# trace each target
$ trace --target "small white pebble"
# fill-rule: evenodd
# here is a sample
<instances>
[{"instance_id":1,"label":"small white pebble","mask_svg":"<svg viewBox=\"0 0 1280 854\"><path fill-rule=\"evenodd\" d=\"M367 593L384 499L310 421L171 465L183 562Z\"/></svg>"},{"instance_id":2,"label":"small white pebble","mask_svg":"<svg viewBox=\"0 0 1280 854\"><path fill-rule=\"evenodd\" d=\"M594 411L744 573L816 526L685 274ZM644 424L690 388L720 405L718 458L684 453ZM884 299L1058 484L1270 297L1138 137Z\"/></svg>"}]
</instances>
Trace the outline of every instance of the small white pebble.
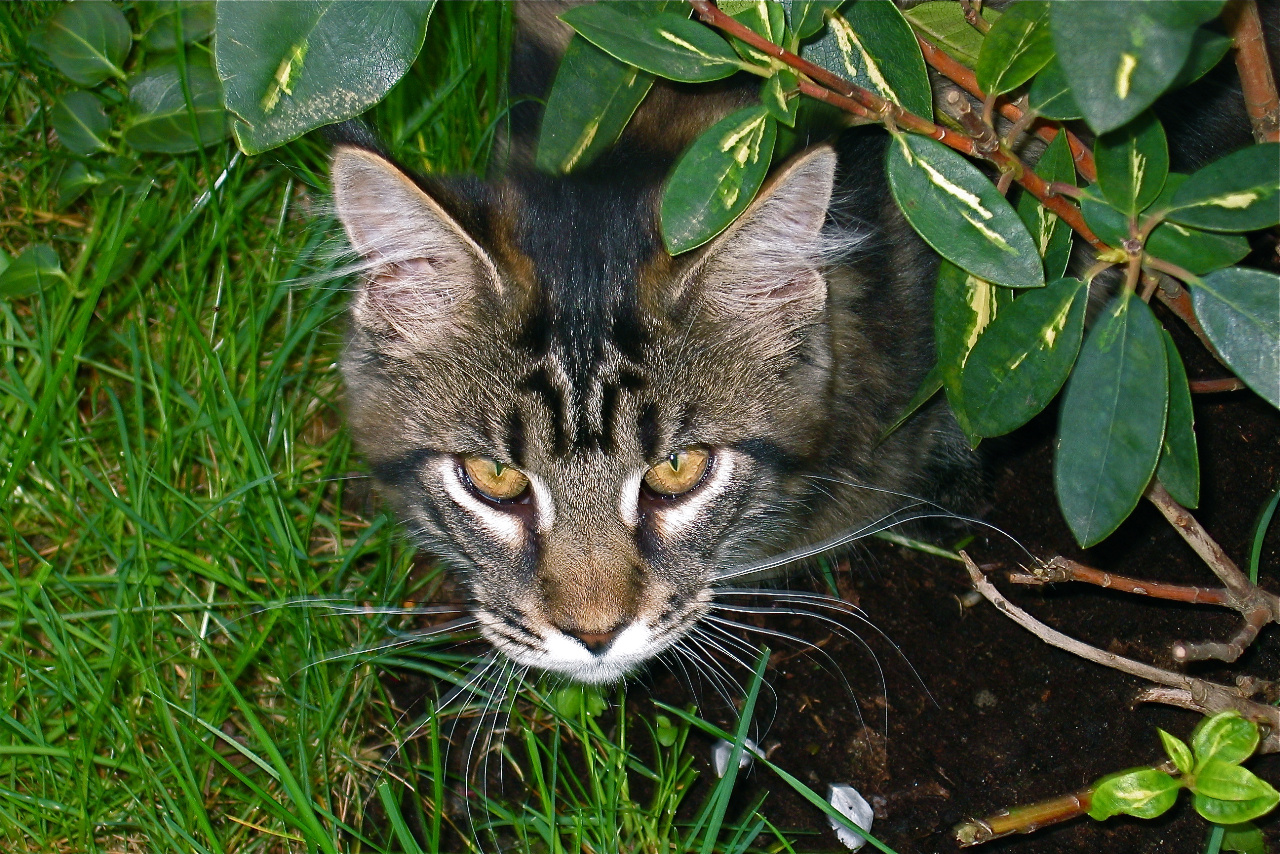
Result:
<instances>
[{"instance_id":1,"label":"small white pebble","mask_svg":"<svg viewBox=\"0 0 1280 854\"><path fill-rule=\"evenodd\" d=\"M727 769L733 746L731 742L721 739L714 743L711 751L713 766L717 776L723 778ZM739 758L739 769L747 768L753 762L753 755L763 757L762 753L757 746L755 742L749 739L744 739L742 751Z\"/></svg>"},{"instance_id":2,"label":"small white pebble","mask_svg":"<svg viewBox=\"0 0 1280 854\"><path fill-rule=\"evenodd\" d=\"M873 818L873 809L858 791L846 784L834 784L829 787L828 801L835 809L848 818L856 825L864 830L870 831ZM833 817L828 816L828 820L839 841L854 852L862 847L866 841L864 837L841 824Z\"/></svg>"}]
</instances>

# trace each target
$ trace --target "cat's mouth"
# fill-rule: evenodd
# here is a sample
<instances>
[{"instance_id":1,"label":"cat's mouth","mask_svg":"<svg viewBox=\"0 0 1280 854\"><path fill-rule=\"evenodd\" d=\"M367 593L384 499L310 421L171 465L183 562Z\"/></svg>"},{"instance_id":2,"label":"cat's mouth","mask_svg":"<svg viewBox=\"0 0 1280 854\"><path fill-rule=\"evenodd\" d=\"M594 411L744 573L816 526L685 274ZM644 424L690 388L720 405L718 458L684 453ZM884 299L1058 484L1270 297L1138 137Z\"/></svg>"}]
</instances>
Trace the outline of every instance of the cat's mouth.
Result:
<instances>
[{"instance_id":1,"label":"cat's mouth","mask_svg":"<svg viewBox=\"0 0 1280 854\"><path fill-rule=\"evenodd\" d=\"M694 602L675 619L666 619L655 626L639 618L607 638L590 636L576 637L547 624L536 627L520 625L482 608L475 611L483 636L503 655L517 664L536 668L567 677L577 682L592 684L615 683L631 674L646 662L678 642L696 621L703 608L702 603Z\"/></svg>"}]
</instances>

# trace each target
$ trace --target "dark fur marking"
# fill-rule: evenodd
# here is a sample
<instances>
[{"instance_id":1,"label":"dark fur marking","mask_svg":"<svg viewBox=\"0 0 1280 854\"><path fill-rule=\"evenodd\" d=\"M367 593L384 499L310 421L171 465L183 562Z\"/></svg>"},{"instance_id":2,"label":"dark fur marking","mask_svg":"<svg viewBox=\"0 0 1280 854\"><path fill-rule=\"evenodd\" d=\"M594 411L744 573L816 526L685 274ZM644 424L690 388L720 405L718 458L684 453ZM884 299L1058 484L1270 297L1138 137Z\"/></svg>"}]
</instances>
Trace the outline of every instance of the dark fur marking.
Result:
<instances>
[{"instance_id":1,"label":"dark fur marking","mask_svg":"<svg viewBox=\"0 0 1280 854\"><path fill-rule=\"evenodd\" d=\"M567 418L566 402L562 393L556 386L545 367L538 367L531 372L519 383L519 387L538 396L549 413L553 431L552 444L553 451L556 456L564 456L568 450L568 439L565 429Z\"/></svg>"},{"instance_id":2,"label":"dark fur marking","mask_svg":"<svg viewBox=\"0 0 1280 854\"><path fill-rule=\"evenodd\" d=\"M512 408L509 412L506 419L506 435L504 444L511 462L518 468L523 468L525 464L526 442L524 421L518 409Z\"/></svg>"},{"instance_id":3,"label":"dark fur marking","mask_svg":"<svg viewBox=\"0 0 1280 854\"><path fill-rule=\"evenodd\" d=\"M439 455L437 451L429 449L417 449L391 459L375 463L371 467L376 478L386 484L398 487L403 487L417 478L424 464L429 460Z\"/></svg>"},{"instance_id":4,"label":"dark fur marking","mask_svg":"<svg viewBox=\"0 0 1280 854\"><path fill-rule=\"evenodd\" d=\"M653 461L657 459L659 451L659 444L661 440L658 408L655 403L649 402L641 409L637 422L637 434L641 450L646 460Z\"/></svg>"}]
</instances>

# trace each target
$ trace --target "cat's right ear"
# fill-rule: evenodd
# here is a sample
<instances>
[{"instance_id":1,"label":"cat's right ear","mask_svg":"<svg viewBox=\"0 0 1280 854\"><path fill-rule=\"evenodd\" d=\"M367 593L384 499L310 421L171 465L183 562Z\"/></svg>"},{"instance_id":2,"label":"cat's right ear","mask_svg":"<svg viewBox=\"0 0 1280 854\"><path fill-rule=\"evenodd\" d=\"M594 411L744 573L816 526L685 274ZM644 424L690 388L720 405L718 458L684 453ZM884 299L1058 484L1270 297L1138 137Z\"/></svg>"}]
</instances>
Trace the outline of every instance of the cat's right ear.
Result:
<instances>
[{"instance_id":1,"label":"cat's right ear","mask_svg":"<svg viewBox=\"0 0 1280 854\"><path fill-rule=\"evenodd\" d=\"M356 324L399 339L410 346L426 344L455 327L468 303L484 290L500 296L501 284L497 270L486 253L441 206L399 169L378 155L364 149L342 146L333 153L331 175L338 216L354 249L361 256L364 281L353 302L352 312Z\"/></svg>"}]
</instances>

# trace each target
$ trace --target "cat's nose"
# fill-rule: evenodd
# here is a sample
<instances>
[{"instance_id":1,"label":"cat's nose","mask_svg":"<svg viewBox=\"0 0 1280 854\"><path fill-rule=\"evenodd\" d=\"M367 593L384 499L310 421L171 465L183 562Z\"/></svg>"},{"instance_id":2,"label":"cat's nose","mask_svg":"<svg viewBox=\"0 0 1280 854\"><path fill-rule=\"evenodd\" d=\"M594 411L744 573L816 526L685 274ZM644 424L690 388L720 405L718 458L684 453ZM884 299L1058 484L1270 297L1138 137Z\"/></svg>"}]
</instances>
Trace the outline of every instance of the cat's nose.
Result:
<instances>
[{"instance_id":1,"label":"cat's nose","mask_svg":"<svg viewBox=\"0 0 1280 854\"><path fill-rule=\"evenodd\" d=\"M622 623L607 631L594 633L590 632L566 631L567 634L581 642L592 654L599 655L605 651L622 629Z\"/></svg>"}]
</instances>

